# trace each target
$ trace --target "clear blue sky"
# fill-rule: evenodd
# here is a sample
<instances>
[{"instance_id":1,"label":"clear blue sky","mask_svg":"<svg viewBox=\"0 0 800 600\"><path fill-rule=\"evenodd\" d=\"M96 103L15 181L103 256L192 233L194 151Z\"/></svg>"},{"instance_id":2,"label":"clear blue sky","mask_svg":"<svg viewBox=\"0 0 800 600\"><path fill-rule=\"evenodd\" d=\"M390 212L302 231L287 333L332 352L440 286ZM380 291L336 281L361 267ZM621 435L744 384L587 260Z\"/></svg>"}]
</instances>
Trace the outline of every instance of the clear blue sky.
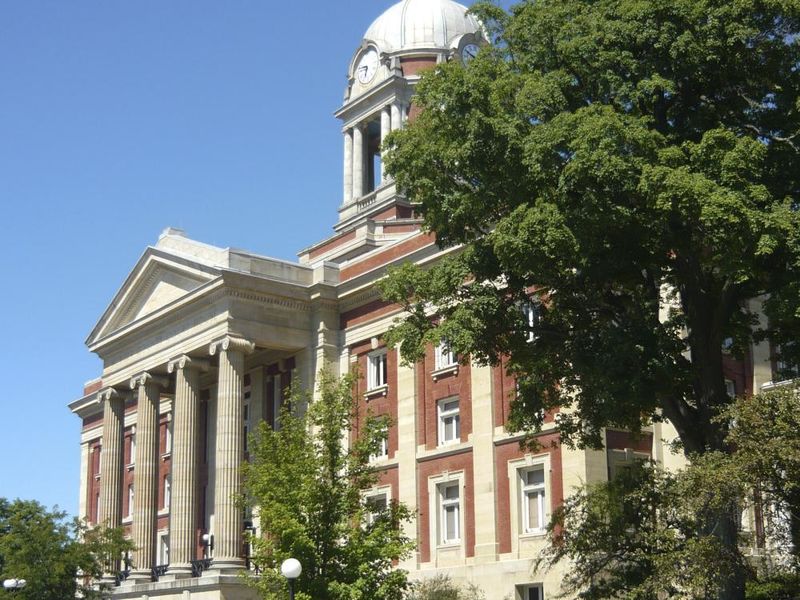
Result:
<instances>
[{"instance_id":1,"label":"clear blue sky","mask_svg":"<svg viewBox=\"0 0 800 600\"><path fill-rule=\"evenodd\" d=\"M221 246L236 247L291 260L298 250L331 234L341 193L341 133L332 112L341 105L348 63L369 23L394 2L387 0L281 2L184 0L144 0L139 2L10 0L0 3L0 201L2 230L0 320L3 343L0 365L2 432L0 436L0 496L29 498L76 513L78 500L79 421L65 406L81 395L83 382L100 374L101 362L85 348L83 341L142 252L166 226L182 227L190 237Z\"/></svg>"}]
</instances>

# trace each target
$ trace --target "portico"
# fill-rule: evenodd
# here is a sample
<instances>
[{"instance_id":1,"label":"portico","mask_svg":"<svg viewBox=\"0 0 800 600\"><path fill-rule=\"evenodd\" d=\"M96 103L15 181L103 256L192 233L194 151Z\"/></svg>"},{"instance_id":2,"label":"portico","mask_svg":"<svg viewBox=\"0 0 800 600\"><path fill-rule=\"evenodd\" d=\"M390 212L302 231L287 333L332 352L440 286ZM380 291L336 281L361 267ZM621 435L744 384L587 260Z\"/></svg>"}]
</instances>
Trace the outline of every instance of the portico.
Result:
<instances>
[{"instance_id":1,"label":"portico","mask_svg":"<svg viewBox=\"0 0 800 600\"><path fill-rule=\"evenodd\" d=\"M104 362L101 388L70 405L85 421L97 414L101 467L86 485L98 487L96 522L128 528L136 548L129 560L127 577L116 590L115 597L174 588L178 581L198 576L209 585L236 585L238 572L247 566L244 533L247 523L236 500L241 491L241 469L245 456L245 434L259 419L273 420L287 387L295 381L307 383L329 356L337 356L337 313L329 271L206 246L186 238L177 230L167 230L154 247L148 249L87 341ZM135 427L135 459L125 460L125 436L132 436ZM125 471L132 471L132 506L126 510ZM115 584L110 574L104 584Z\"/></svg>"}]
</instances>

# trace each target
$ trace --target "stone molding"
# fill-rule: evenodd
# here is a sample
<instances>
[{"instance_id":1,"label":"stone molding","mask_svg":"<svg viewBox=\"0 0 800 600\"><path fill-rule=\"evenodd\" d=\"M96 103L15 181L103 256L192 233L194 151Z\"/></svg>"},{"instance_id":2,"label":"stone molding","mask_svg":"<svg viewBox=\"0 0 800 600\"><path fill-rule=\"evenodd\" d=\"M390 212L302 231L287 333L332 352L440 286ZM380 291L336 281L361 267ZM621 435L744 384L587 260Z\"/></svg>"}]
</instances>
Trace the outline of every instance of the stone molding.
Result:
<instances>
[{"instance_id":1,"label":"stone molding","mask_svg":"<svg viewBox=\"0 0 800 600\"><path fill-rule=\"evenodd\" d=\"M113 387L106 387L97 392L97 396L96 400L98 404L100 404L119 398L123 398L124 394L120 391Z\"/></svg>"},{"instance_id":2,"label":"stone molding","mask_svg":"<svg viewBox=\"0 0 800 600\"><path fill-rule=\"evenodd\" d=\"M203 372L208 371L210 365L208 360L199 358L194 358L187 355L183 355L169 361L167 365L168 373L172 374L178 370L182 370L188 368L193 368Z\"/></svg>"},{"instance_id":3,"label":"stone molding","mask_svg":"<svg viewBox=\"0 0 800 600\"><path fill-rule=\"evenodd\" d=\"M231 336L226 336L211 343L209 347L209 353L212 357L219 352L231 350L242 352L244 354L251 354L255 349L255 344L243 338Z\"/></svg>"},{"instance_id":4,"label":"stone molding","mask_svg":"<svg viewBox=\"0 0 800 600\"><path fill-rule=\"evenodd\" d=\"M167 377L159 375L155 375L148 372L143 372L133 376L130 380L130 389L135 391L138 387L150 384L154 384L160 387L167 387L169 382Z\"/></svg>"}]
</instances>

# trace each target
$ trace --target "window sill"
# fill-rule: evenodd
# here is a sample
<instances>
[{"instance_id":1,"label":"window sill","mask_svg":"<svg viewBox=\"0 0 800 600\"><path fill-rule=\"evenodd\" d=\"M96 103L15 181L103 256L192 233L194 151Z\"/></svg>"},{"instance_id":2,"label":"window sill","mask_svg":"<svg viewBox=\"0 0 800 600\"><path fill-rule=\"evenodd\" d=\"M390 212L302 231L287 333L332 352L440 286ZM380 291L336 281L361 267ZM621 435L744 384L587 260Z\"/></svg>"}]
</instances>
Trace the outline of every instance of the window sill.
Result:
<instances>
[{"instance_id":1,"label":"window sill","mask_svg":"<svg viewBox=\"0 0 800 600\"><path fill-rule=\"evenodd\" d=\"M162 508L158 510L157 515L158 516L165 516L169 514L169 509L167 508Z\"/></svg>"},{"instance_id":2,"label":"window sill","mask_svg":"<svg viewBox=\"0 0 800 600\"><path fill-rule=\"evenodd\" d=\"M439 543L437 546L437 550L444 551L451 551L457 549L459 549L461 544L461 539L445 542Z\"/></svg>"},{"instance_id":3,"label":"window sill","mask_svg":"<svg viewBox=\"0 0 800 600\"><path fill-rule=\"evenodd\" d=\"M121 521L121 522L123 525L130 524L132 523L133 519L132 515L128 515L124 517L123 517Z\"/></svg>"},{"instance_id":4,"label":"window sill","mask_svg":"<svg viewBox=\"0 0 800 600\"><path fill-rule=\"evenodd\" d=\"M167 452L166 452L161 455L161 460L164 461L165 461L171 458L171 451Z\"/></svg>"},{"instance_id":5,"label":"window sill","mask_svg":"<svg viewBox=\"0 0 800 600\"><path fill-rule=\"evenodd\" d=\"M388 386L387 384L371 389L364 393L364 398L368 400L374 398L381 396L386 396L388 393Z\"/></svg>"},{"instance_id":6,"label":"window sill","mask_svg":"<svg viewBox=\"0 0 800 600\"><path fill-rule=\"evenodd\" d=\"M450 365L438 368L431 373L433 380L436 381L440 378L451 374L456 375L458 374L459 366L458 364Z\"/></svg>"},{"instance_id":7,"label":"window sill","mask_svg":"<svg viewBox=\"0 0 800 600\"><path fill-rule=\"evenodd\" d=\"M547 533L546 529L541 529L543 530L539 530L533 531L520 533L518 537L523 540L528 539L537 539L545 537Z\"/></svg>"},{"instance_id":8,"label":"window sill","mask_svg":"<svg viewBox=\"0 0 800 600\"><path fill-rule=\"evenodd\" d=\"M126 470L129 471L133 471L135 466L135 464L133 463L129 463L131 464L126 465Z\"/></svg>"}]
</instances>

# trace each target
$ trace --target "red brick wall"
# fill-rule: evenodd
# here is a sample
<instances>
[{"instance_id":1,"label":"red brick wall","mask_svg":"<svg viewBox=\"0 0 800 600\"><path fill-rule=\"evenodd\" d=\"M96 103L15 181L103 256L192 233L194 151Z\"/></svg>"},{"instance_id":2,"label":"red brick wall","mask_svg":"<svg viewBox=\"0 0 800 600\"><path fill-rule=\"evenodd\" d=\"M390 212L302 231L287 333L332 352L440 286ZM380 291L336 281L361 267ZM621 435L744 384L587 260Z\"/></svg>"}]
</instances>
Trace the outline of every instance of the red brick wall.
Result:
<instances>
[{"instance_id":1,"label":"red brick wall","mask_svg":"<svg viewBox=\"0 0 800 600\"><path fill-rule=\"evenodd\" d=\"M431 532L435 530L437 522L437 514L431 515L428 488L428 482L429 478L443 473L463 471L464 475L464 496L461 500L461 507L464 525L463 540L466 557L473 557L475 553L474 477L473 470L472 451L469 449L461 453L442 457L434 458L419 462L417 471L418 479L418 545L421 562L430 562L432 550L430 542ZM439 503L434 499L434 508Z\"/></svg>"},{"instance_id":2,"label":"red brick wall","mask_svg":"<svg viewBox=\"0 0 800 600\"><path fill-rule=\"evenodd\" d=\"M514 460L521 459L528 453L539 455L547 453L550 459L550 488L547 492L550 498L550 508L551 514L563 503L564 495L563 485L561 448L557 433L550 433L539 436L538 440L542 448L534 453L521 448L517 441L511 441L498 445L495 452L496 492L496 527L499 553L506 553L512 551L512 536L516 531L516 524L511 522L511 483L508 477L508 462Z\"/></svg>"},{"instance_id":3,"label":"red brick wall","mask_svg":"<svg viewBox=\"0 0 800 600\"><path fill-rule=\"evenodd\" d=\"M373 351L370 344L364 343L351 348L351 352L357 355L357 364L360 376L356 384L356 392L358 403L358 412L355 425L351 433L351 439L355 439L359 434L361 425L369 412L374 416L388 415L390 422L388 442L389 460L394 458L398 448L398 436L397 423L398 417L397 394L397 376L398 358L396 350L387 348L387 378L388 388L385 396L379 395L364 398L367 388L367 358L369 353Z\"/></svg>"},{"instance_id":4,"label":"red brick wall","mask_svg":"<svg viewBox=\"0 0 800 600\"><path fill-rule=\"evenodd\" d=\"M434 67L436 64L436 57L415 57L411 58L401 58L401 66L404 77L418 74L425 69Z\"/></svg>"},{"instance_id":5,"label":"red brick wall","mask_svg":"<svg viewBox=\"0 0 800 600\"><path fill-rule=\"evenodd\" d=\"M432 234L424 233L389 247L383 250L372 253L366 258L342 269L340 275L340 279L342 282L346 281L380 266L388 263L413 251L435 243L435 238Z\"/></svg>"},{"instance_id":6,"label":"red brick wall","mask_svg":"<svg viewBox=\"0 0 800 600\"><path fill-rule=\"evenodd\" d=\"M434 347L429 347L422 365L417 370L417 411L418 443L431 450L438 446L438 401L450 397L459 396L459 411L461 434L461 441L466 442L472 430L471 393L471 367L469 363L459 366L457 373L451 373L439 376L435 382L432 376L434 369Z\"/></svg>"}]
</instances>

